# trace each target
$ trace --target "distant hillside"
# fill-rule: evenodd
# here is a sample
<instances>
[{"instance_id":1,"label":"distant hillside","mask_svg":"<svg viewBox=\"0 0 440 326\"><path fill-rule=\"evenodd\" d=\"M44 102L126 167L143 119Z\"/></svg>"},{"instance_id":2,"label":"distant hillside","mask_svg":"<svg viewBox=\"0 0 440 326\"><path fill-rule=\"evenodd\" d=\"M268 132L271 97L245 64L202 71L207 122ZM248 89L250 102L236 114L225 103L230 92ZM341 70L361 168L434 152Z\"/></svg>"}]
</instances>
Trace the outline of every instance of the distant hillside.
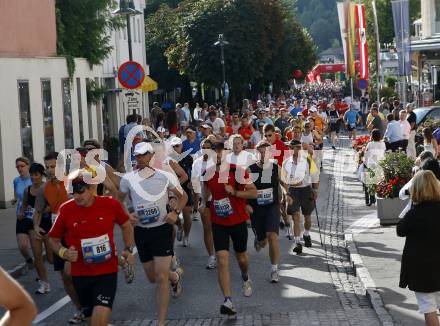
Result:
<instances>
[{"instance_id":1,"label":"distant hillside","mask_svg":"<svg viewBox=\"0 0 440 326\"><path fill-rule=\"evenodd\" d=\"M341 43L340 38L339 24L337 15L336 0L296 0L296 6L297 16L302 25L308 29L320 51L325 50L333 46L339 47Z\"/></svg>"}]
</instances>

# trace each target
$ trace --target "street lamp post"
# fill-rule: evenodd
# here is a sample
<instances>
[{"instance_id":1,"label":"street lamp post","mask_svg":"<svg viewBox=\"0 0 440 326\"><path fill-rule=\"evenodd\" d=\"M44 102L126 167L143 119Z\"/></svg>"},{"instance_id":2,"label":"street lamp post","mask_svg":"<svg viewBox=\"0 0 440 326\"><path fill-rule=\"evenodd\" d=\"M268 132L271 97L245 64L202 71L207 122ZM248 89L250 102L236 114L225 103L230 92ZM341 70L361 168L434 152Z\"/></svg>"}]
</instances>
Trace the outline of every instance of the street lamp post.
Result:
<instances>
[{"instance_id":1,"label":"street lamp post","mask_svg":"<svg viewBox=\"0 0 440 326\"><path fill-rule=\"evenodd\" d=\"M135 9L134 5L133 0L120 0L120 8L113 12L113 14L118 15L125 16L126 18L127 34L128 38L128 42L129 60L131 61L133 60L132 51L131 28L131 25L130 20L131 16L139 15L143 13L142 12L138 10Z\"/></svg>"},{"instance_id":2,"label":"street lamp post","mask_svg":"<svg viewBox=\"0 0 440 326\"><path fill-rule=\"evenodd\" d=\"M221 56L222 74L223 79L222 86L224 92L226 88L226 78L225 67L224 50L224 46L230 44L224 38L224 34L219 34L218 39L218 41L213 44L216 46L220 46L221 52Z\"/></svg>"}]
</instances>

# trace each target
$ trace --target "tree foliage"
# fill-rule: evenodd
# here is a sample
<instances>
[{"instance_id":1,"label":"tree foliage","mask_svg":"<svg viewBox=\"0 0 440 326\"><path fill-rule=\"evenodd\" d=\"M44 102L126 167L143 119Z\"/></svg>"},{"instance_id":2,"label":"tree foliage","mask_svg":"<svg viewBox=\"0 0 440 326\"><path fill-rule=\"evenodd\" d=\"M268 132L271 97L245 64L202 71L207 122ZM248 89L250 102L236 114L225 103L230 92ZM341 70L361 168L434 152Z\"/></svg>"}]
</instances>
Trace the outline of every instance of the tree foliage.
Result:
<instances>
[{"instance_id":1,"label":"tree foliage","mask_svg":"<svg viewBox=\"0 0 440 326\"><path fill-rule=\"evenodd\" d=\"M283 1L277 0L242 0L238 1L210 0L184 0L174 11L173 28L174 32L172 42L165 51L170 66L175 68L195 81L202 82L209 86L220 86L222 82L222 68L220 58L220 47L214 46L219 34L224 34L225 40L229 42L225 47L226 79L233 91L237 94L243 94L250 84L259 86L270 81L285 83L294 69L308 70L315 62L315 49L310 37L295 20L290 10L283 6Z\"/></svg>"},{"instance_id":2,"label":"tree foliage","mask_svg":"<svg viewBox=\"0 0 440 326\"><path fill-rule=\"evenodd\" d=\"M81 57L86 58L91 65L98 64L109 55L112 49L110 42L110 33L112 29L120 28L123 24L120 17L112 16L111 11L116 8L116 3L112 0L56 0L57 28L57 51L59 55L63 55L75 57Z\"/></svg>"}]
</instances>

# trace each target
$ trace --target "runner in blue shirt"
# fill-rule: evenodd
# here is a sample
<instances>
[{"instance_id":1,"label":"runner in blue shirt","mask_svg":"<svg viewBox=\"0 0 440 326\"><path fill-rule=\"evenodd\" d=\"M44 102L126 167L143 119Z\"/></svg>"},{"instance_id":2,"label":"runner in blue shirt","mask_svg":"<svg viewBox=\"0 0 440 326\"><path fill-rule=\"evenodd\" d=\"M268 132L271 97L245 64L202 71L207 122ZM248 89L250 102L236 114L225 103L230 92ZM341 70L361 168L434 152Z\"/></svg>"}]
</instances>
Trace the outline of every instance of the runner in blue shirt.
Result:
<instances>
[{"instance_id":1,"label":"runner in blue shirt","mask_svg":"<svg viewBox=\"0 0 440 326\"><path fill-rule=\"evenodd\" d=\"M193 128L190 127L186 129L186 135L187 139L182 143L183 147L184 154L187 150L192 149L191 153L189 154L196 154L200 149L200 139L201 138L197 137L196 132Z\"/></svg>"},{"instance_id":2,"label":"runner in blue shirt","mask_svg":"<svg viewBox=\"0 0 440 326\"><path fill-rule=\"evenodd\" d=\"M344 114L344 118L343 119L347 129L348 129L349 133L349 139L355 139L356 137L356 127L361 121L361 117L358 112L354 110L353 105L350 105L350 107L348 111Z\"/></svg>"},{"instance_id":3,"label":"runner in blue shirt","mask_svg":"<svg viewBox=\"0 0 440 326\"><path fill-rule=\"evenodd\" d=\"M29 250L30 246L30 237L29 233L33 228L33 223L32 219L24 218L23 216L19 216L21 210L24 192L26 188L32 184L29 173L30 161L24 157L20 157L15 160L17 170L20 175L13 180L14 192L14 201L12 201L16 203L16 215L17 219L16 224L16 235L18 247L22 255L25 259L30 268L33 263L33 258L32 258Z\"/></svg>"}]
</instances>

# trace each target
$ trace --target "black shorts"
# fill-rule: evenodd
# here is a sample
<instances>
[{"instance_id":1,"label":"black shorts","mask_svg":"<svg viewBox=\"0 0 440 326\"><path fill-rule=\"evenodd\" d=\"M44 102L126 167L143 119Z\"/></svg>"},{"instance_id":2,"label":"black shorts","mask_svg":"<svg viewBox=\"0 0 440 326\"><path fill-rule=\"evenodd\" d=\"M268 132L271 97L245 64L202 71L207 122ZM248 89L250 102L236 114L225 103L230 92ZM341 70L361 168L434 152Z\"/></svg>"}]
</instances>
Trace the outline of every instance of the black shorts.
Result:
<instances>
[{"instance_id":1,"label":"black shorts","mask_svg":"<svg viewBox=\"0 0 440 326\"><path fill-rule=\"evenodd\" d=\"M330 132L334 132L339 133L340 131L340 125L338 124L330 124Z\"/></svg>"},{"instance_id":2,"label":"black shorts","mask_svg":"<svg viewBox=\"0 0 440 326\"><path fill-rule=\"evenodd\" d=\"M266 234L269 232L279 233L280 212L278 206L279 205L270 205L266 207L264 206L258 206L258 210L254 208L254 212L250 217L253 229L255 230L258 241L262 241L266 238Z\"/></svg>"},{"instance_id":3,"label":"black shorts","mask_svg":"<svg viewBox=\"0 0 440 326\"><path fill-rule=\"evenodd\" d=\"M21 220L16 219L16 234L28 234L29 232L29 231L33 230L34 227L33 220L32 220L28 218L24 218Z\"/></svg>"},{"instance_id":4,"label":"black shorts","mask_svg":"<svg viewBox=\"0 0 440 326\"><path fill-rule=\"evenodd\" d=\"M44 230L46 234L49 232L52 227L52 222L51 217L43 217L40 222L40 227Z\"/></svg>"},{"instance_id":5,"label":"black shorts","mask_svg":"<svg viewBox=\"0 0 440 326\"><path fill-rule=\"evenodd\" d=\"M213 223L212 226L213 238L215 250L216 252L220 251L225 250L229 251L230 240L232 240L233 246L235 252L240 253L246 252L247 248L248 230L247 224L248 223L244 222L239 224L230 226L226 226Z\"/></svg>"},{"instance_id":6,"label":"black shorts","mask_svg":"<svg viewBox=\"0 0 440 326\"><path fill-rule=\"evenodd\" d=\"M192 207L193 205L193 201L192 190L185 186L183 187L182 187L186 194L187 194L188 200L186 204L186 207Z\"/></svg>"},{"instance_id":7,"label":"black shorts","mask_svg":"<svg viewBox=\"0 0 440 326\"><path fill-rule=\"evenodd\" d=\"M290 216L300 211L300 208L303 215L311 215L315 207L312 191L312 187L306 187L298 188L291 187L289 190L289 195L292 197L293 201L292 205L288 206L287 212Z\"/></svg>"},{"instance_id":8,"label":"black shorts","mask_svg":"<svg viewBox=\"0 0 440 326\"><path fill-rule=\"evenodd\" d=\"M143 263L147 262L152 261L154 257L165 257L174 255L173 248L174 243L173 234L173 226L167 223L160 226L149 228L144 228L138 226L134 228L134 237L140 260Z\"/></svg>"},{"instance_id":9,"label":"black shorts","mask_svg":"<svg viewBox=\"0 0 440 326\"><path fill-rule=\"evenodd\" d=\"M81 309L87 319L92 316L93 308L96 306L103 306L112 309L117 287L117 273L110 274L107 274L95 276L72 276L73 285L80 301Z\"/></svg>"}]
</instances>

